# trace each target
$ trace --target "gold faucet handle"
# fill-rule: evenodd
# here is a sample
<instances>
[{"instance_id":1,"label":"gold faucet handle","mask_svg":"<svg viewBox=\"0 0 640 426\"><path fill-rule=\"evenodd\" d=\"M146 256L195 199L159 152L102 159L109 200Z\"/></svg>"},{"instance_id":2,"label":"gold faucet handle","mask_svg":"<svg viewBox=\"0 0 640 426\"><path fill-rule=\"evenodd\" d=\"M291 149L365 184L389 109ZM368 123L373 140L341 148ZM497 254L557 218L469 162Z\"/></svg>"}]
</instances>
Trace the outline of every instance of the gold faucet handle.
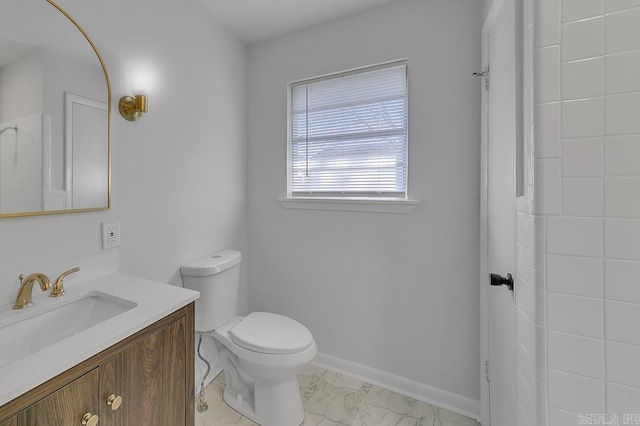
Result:
<instances>
[{"instance_id":1,"label":"gold faucet handle","mask_svg":"<svg viewBox=\"0 0 640 426\"><path fill-rule=\"evenodd\" d=\"M65 278L69 275L79 271L81 269L78 267L76 267L62 273L56 280L50 295L50 297L57 297L61 296L65 294L63 282Z\"/></svg>"}]
</instances>

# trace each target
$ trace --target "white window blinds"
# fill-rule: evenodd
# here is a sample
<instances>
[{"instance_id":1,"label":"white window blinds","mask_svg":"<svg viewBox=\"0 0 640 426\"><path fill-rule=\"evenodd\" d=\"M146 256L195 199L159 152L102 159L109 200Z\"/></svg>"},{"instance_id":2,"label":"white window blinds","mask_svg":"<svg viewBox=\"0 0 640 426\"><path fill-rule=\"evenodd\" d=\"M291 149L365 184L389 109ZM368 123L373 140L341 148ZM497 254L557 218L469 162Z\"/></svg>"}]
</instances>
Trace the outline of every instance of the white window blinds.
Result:
<instances>
[{"instance_id":1,"label":"white window blinds","mask_svg":"<svg viewBox=\"0 0 640 426\"><path fill-rule=\"evenodd\" d=\"M403 199L407 197L407 126L408 110L407 87L407 63L403 61L292 84L290 107L290 127L289 192L291 197L368 197Z\"/></svg>"}]
</instances>

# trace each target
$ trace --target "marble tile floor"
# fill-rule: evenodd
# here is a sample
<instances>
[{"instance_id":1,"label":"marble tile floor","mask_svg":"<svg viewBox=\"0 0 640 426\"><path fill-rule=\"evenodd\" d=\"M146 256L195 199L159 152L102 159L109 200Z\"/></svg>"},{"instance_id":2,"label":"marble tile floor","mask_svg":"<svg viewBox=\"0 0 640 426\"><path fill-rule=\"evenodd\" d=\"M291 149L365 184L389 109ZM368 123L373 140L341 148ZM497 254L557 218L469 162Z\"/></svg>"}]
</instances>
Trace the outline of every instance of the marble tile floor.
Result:
<instances>
[{"instance_id":1,"label":"marble tile floor","mask_svg":"<svg viewBox=\"0 0 640 426\"><path fill-rule=\"evenodd\" d=\"M356 379L325 370L315 366L310 366L298 376L305 413L304 426L480 426L475 420L460 415L401 395L361 381ZM224 388L224 376L222 372L205 390L205 398L209 407L207 411L202 413L196 412L196 426L250 426L256 424L226 405L222 398L222 392Z\"/></svg>"}]
</instances>

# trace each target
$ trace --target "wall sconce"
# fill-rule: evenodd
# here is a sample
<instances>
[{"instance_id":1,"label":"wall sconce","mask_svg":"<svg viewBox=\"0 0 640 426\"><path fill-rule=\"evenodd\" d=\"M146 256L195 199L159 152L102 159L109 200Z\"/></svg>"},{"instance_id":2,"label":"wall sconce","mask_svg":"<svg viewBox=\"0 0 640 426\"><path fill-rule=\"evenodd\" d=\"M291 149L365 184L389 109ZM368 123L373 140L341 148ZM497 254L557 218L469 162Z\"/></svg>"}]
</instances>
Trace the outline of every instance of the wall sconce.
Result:
<instances>
[{"instance_id":1,"label":"wall sconce","mask_svg":"<svg viewBox=\"0 0 640 426\"><path fill-rule=\"evenodd\" d=\"M123 118L129 121L135 121L142 117L148 110L148 95L153 83L153 74L150 69L139 65L129 67L129 73L128 77L130 89L133 96L124 96L119 99L119 111Z\"/></svg>"}]
</instances>

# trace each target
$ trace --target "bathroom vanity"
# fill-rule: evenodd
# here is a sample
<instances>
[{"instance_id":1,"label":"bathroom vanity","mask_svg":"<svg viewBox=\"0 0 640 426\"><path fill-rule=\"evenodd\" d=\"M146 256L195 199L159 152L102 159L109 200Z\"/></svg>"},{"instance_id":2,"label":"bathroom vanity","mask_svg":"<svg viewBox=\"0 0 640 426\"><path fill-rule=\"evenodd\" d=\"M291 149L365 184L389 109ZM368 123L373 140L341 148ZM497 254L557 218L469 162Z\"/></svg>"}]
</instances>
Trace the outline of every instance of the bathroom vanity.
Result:
<instances>
[{"instance_id":1,"label":"bathroom vanity","mask_svg":"<svg viewBox=\"0 0 640 426\"><path fill-rule=\"evenodd\" d=\"M65 314L56 304L64 303L75 308L76 302L92 298L108 298L129 303L126 310L63 339L52 343L30 354L0 366L0 426L35 426L107 425L192 426L194 422L194 300L199 296L196 292L123 274L118 273L70 286L67 291L69 300L62 302L40 295L34 298L34 306L23 310L40 309L25 320L16 321L10 317L25 314L0 310L0 331L57 310L59 317ZM72 323L62 321L57 327L74 327Z\"/></svg>"}]
</instances>

